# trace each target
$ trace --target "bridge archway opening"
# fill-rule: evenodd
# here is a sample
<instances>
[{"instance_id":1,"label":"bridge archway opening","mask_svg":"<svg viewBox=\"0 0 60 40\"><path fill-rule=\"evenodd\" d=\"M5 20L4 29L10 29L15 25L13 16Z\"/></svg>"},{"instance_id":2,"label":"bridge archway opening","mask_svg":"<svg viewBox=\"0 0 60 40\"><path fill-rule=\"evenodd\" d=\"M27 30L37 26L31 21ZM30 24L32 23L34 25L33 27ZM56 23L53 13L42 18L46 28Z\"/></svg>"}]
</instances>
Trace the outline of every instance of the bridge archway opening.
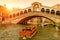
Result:
<instances>
[{"instance_id":1,"label":"bridge archway opening","mask_svg":"<svg viewBox=\"0 0 60 40\"><path fill-rule=\"evenodd\" d=\"M6 18L2 17L2 21L5 21L5 19Z\"/></svg>"},{"instance_id":2,"label":"bridge archway opening","mask_svg":"<svg viewBox=\"0 0 60 40\"><path fill-rule=\"evenodd\" d=\"M38 9L37 7L37 11L40 11L39 7Z\"/></svg>"},{"instance_id":3,"label":"bridge archway opening","mask_svg":"<svg viewBox=\"0 0 60 40\"><path fill-rule=\"evenodd\" d=\"M29 9L28 8L28 12L31 12L33 10Z\"/></svg>"},{"instance_id":4,"label":"bridge archway opening","mask_svg":"<svg viewBox=\"0 0 60 40\"><path fill-rule=\"evenodd\" d=\"M50 13L50 9L46 9L46 13Z\"/></svg>"},{"instance_id":5,"label":"bridge archway opening","mask_svg":"<svg viewBox=\"0 0 60 40\"><path fill-rule=\"evenodd\" d=\"M14 12L13 17L15 17L16 16Z\"/></svg>"},{"instance_id":6,"label":"bridge archway opening","mask_svg":"<svg viewBox=\"0 0 60 40\"><path fill-rule=\"evenodd\" d=\"M37 9L40 10L41 3L35 2L31 5L33 6L33 11L37 11Z\"/></svg>"},{"instance_id":7,"label":"bridge archway opening","mask_svg":"<svg viewBox=\"0 0 60 40\"><path fill-rule=\"evenodd\" d=\"M24 13L27 13L27 10L24 10Z\"/></svg>"},{"instance_id":8,"label":"bridge archway opening","mask_svg":"<svg viewBox=\"0 0 60 40\"><path fill-rule=\"evenodd\" d=\"M41 12L45 12L45 9L43 8L41 8Z\"/></svg>"},{"instance_id":9,"label":"bridge archway opening","mask_svg":"<svg viewBox=\"0 0 60 40\"><path fill-rule=\"evenodd\" d=\"M17 24L27 24L27 21L33 18L40 17L41 17L45 18L49 20L53 23L56 23L54 21L46 17L42 16L31 16L27 17L19 21Z\"/></svg>"},{"instance_id":10,"label":"bridge archway opening","mask_svg":"<svg viewBox=\"0 0 60 40\"><path fill-rule=\"evenodd\" d=\"M19 16L19 12L15 15Z\"/></svg>"},{"instance_id":11,"label":"bridge archway opening","mask_svg":"<svg viewBox=\"0 0 60 40\"><path fill-rule=\"evenodd\" d=\"M51 14L55 14L55 10L51 10Z\"/></svg>"},{"instance_id":12,"label":"bridge archway opening","mask_svg":"<svg viewBox=\"0 0 60 40\"><path fill-rule=\"evenodd\" d=\"M60 11L56 11L56 15L60 15Z\"/></svg>"},{"instance_id":13,"label":"bridge archway opening","mask_svg":"<svg viewBox=\"0 0 60 40\"><path fill-rule=\"evenodd\" d=\"M11 18L12 18L12 15L8 16Z\"/></svg>"},{"instance_id":14,"label":"bridge archway opening","mask_svg":"<svg viewBox=\"0 0 60 40\"><path fill-rule=\"evenodd\" d=\"M23 13L23 11L20 11L20 15L24 14Z\"/></svg>"}]
</instances>

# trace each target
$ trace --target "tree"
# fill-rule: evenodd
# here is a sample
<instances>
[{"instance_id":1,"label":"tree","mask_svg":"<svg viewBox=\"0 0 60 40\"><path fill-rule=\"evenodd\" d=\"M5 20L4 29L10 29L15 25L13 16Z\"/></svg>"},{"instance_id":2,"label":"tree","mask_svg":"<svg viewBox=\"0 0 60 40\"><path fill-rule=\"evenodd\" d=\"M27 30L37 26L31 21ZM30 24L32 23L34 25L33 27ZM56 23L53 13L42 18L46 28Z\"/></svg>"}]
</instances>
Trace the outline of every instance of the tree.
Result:
<instances>
[{"instance_id":1,"label":"tree","mask_svg":"<svg viewBox=\"0 0 60 40\"><path fill-rule=\"evenodd\" d=\"M55 21L53 24L53 27L57 27L58 25Z\"/></svg>"}]
</instances>

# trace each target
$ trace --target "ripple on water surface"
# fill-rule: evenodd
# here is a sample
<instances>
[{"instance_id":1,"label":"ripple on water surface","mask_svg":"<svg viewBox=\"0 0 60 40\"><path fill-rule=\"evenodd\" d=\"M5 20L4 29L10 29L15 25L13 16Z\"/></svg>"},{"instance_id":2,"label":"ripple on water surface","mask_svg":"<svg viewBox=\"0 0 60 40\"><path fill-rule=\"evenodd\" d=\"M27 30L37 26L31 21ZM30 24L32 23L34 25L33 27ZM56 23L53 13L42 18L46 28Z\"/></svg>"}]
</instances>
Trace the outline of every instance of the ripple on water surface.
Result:
<instances>
[{"instance_id":1,"label":"ripple on water surface","mask_svg":"<svg viewBox=\"0 0 60 40\"><path fill-rule=\"evenodd\" d=\"M23 40L21 37L20 39L19 32L26 26L28 25L21 25L15 24L11 25L7 24L9 25L0 25L0 40ZM53 26L49 25L50 26L43 26L45 27L38 26L37 30L38 30L36 34L30 39L29 38L25 40L60 40L60 32L59 31L57 32L55 28Z\"/></svg>"}]
</instances>

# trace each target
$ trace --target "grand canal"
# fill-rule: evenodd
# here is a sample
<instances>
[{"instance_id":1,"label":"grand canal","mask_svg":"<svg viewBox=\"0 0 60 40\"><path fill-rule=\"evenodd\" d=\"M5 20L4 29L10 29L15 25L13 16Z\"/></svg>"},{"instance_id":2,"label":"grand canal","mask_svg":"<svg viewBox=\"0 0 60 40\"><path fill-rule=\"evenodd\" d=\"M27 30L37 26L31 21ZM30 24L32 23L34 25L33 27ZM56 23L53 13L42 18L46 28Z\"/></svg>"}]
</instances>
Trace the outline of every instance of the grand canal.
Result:
<instances>
[{"instance_id":1,"label":"grand canal","mask_svg":"<svg viewBox=\"0 0 60 40\"><path fill-rule=\"evenodd\" d=\"M25 25L15 24L2 24L4 25L0 25L0 40L25 40L21 38L20 39L19 32L25 27L29 25ZM38 26L37 30L38 30L36 34L30 39L25 39L28 40L60 40L60 31L56 31L55 27L51 26L53 25L49 25L47 26L43 26L45 27Z\"/></svg>"}]
</instances>

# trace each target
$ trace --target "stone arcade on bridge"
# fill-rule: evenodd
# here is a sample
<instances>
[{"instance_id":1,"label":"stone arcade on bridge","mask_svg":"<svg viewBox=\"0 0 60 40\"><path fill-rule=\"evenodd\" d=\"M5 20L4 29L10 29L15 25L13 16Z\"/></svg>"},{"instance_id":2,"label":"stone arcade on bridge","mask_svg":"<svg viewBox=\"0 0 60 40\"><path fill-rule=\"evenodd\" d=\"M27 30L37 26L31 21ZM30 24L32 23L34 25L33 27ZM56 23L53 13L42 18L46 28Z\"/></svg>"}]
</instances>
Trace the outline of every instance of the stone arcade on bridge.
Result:
<instances>
[{"instance_id":1,"label":"stone arcade on bridge","mask_svg":"<svg viewBox=\"0 0 60 40\"><path fill-rule=\"evenodd\" d=\"M28 7L29 8L21 9L22 10L16 13L14 13L14 14L12 13L12 15L10 15L4 18L2 18L2 24L6 24L6 23L13 23L14 24L18 23L21 20L27 17L30 17L30 16L42 16L48 18L54 21L54 22L60 23L60 16L59 15L60 15L60 11L59 8L57 8L59 5L53 6L53 7L47 7L47 6L44 6L40 3L39 2L34 2L34 3L32 3L32 6ZM56 6L58 6L56 7Z\"/></svg>"}]
</instances>

